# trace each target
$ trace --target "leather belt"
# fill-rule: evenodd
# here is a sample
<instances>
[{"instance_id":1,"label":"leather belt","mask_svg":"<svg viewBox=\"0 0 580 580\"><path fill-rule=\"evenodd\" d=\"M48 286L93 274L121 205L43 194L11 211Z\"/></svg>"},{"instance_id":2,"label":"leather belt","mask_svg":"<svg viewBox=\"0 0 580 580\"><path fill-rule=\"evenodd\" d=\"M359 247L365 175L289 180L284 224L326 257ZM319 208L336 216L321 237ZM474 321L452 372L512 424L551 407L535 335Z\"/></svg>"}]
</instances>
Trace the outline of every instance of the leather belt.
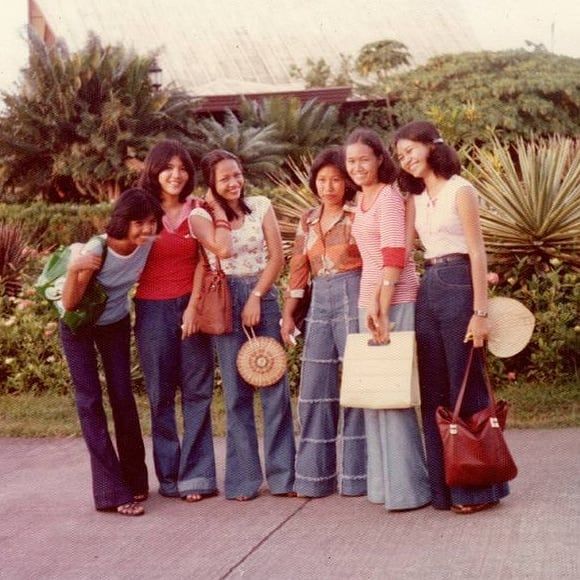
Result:
<instances>
[{"instance_id":1,"label":"leather belt","mask_svg":"<svg viewBox=\"0 0 580 580\"><path fill-rule=\"evenodd\" d=\"M425 266L428 267L439 264L448 264L456 262L469 262L469 255L461 253L451 253L443 256L431 258L425 260Z\"/></svg>"}]
</instances>

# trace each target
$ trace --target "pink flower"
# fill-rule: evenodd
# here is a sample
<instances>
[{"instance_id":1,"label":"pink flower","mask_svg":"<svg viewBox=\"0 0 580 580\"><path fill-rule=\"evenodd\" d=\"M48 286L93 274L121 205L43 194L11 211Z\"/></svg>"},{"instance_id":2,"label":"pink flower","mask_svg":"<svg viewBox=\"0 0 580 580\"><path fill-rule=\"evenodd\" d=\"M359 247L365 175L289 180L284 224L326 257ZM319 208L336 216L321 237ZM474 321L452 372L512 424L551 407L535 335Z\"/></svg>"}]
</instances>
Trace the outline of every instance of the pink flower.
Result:
<instances>
[{"instance_id":1,"label":"pink flower","mask_svg":"<svg viewBox=\"0 0 580 580\"><path fill-rule=\"evenodd\" d=\"M516 374L517 373L512 371L507 373L507 379L510 381L515 381L517 376Z\"/></svg>"},{"instance_id":2,"label":"pink flower","mask_svg":"<svg viewBox=\"0 0 580 580\"><path fill-rule=\"evenodd\" d=\"M488 284L493 285L497 285L499 282L499 276L497 273L493 272L488 272L487 276L487 280Z\"/></svg>"},{"instance_id":3,"label":"pink flower","mask_svg":"<svg viewBox=\"0 0 580 580\"><path fill-rule=\"evenodd\" d=\"M57 323L55 322L49 322L45 325L44 336L47 337L53 335L57 327Z\"/></svg>"},{"instance_id":4,"label":"pink flower","mask_svg":"<svg viewBox=\"0 0 580 580\"><path fill-rule=\"evenodd\" d=\"M27 299L20 299L16 306L16 310L24 310L29 307L33 305L35 303L31 300Z\"/></svg>"}]
</instances>

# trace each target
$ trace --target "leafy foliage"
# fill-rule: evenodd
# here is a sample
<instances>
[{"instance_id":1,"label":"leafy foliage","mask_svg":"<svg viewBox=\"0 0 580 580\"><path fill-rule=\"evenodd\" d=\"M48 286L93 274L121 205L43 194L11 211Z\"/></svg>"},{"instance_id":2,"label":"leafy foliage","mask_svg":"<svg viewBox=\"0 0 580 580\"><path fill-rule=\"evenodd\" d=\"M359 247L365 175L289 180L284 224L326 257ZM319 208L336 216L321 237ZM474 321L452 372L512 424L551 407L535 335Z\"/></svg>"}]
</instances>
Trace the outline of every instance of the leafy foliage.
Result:
<instances>
[{"instance_id":1,"label":"leafy foliage","mask_svg":"<svg viewBox=\"0 0 580 580\"><path fill-rule=\"evenodd\" d=\"M509 359L500 359L495 361L499 376L505 376L510 372L527 380L546 381L558 381L562 376L577 377L579 368L578 354L580 350L580 276L569 265L553 257L548 263L544 263L539 256L522 256L513 265L497 264L495 268L500 276L500 283L494 293L519 300L535 315L536 324L530 343L521 353Z\"/></svg>"},{"instance_id":2,"label":"leafy foliage","mask_svg":"<svg viewBox=\"0 0 580 580\"><path fill-rule=\"evenodd\" d=\"M532 132L544 136L554 133L570 136L577 134L580 115L580 59L554 55L543 51L507 50L509 51L467 53L438 56L430 59L425 65L396 77L391 97L394 104L394 112L399 124L422 118L429 118L439 126L445 124L444 118L457 127L458 138L469 135L481 143L492 130L503 140L514 140L519 136L530 136Z\"/></svg>"},{"instance_id":3,"label":"leafy foliage","mask_svg":"<svg viewBox=\"0 0 580 580\"><path fill-rule=\"evenodd\" d=\"M258 101L243 100L240 112L240 116L244 124L253 127L273 127L275 141L286 146L286 156L296 162L302 157L310 155L327 144L336 142L341 137L337 134L338 118L338 111L336 107L319 103L314 99L302 104L297 97L291 98L271 98Z\"/></svg>"},{"instance_id":4,"label":"leafy foliage","mask_svg":"<svg viewBox=\"0 0 580 580\"><path fill-rule=\"evenodd\" d=\"M134 179L131 160L135 157L143 157L153 139L165 133L180 130L185 123L185 118L194 100L178 89L154 91L147 75L155 55L139 56L119 46L103 46L96 35L90 35L85 48L71 55L63 43L48 48L32 31L30 37L30 63L23 73L23 81L17 94L2 94L6 111L0 118L0 178L4 187L10 187L23 199L34 199L40 196L46 199L102 201L113 198Z\"/></svg>"},{"instance_id":5,"label":"leafy foliage","mask_svg":"<svg viewBox=\"0 0 580 580\"><path fill-rule=\"evenodd\" d=\"M268 173L274 172L281 166L287 147L284 143L279 142L277 129L272 123L261 126L251 126L240 121L231 111L226 111L223 125L212 117L195 121L190 119L188 126L189 135L182 140L195 158L199 159L208 152L216 148L228 150L238 156L243 163L245 175L252 180L260 180Z\"/></svg>"},{"instance_id":6,"label":"leafy foliage","mask_svg":"<svg viewBox=\"0 0 580 580\"><path fill-rule=\"evenodd\" d=\"M504 261L511 262L524 255L537 256L545 263L554 256L580 267L580 145L575 140L557 137L547 139L536 139L526 143L521 138L517 140L513 149L494 138L490 149L476 148L472 157L473 166L471 176L485 203L481 209L482 224L487 249Z\"/></svg>"}]
</instances>

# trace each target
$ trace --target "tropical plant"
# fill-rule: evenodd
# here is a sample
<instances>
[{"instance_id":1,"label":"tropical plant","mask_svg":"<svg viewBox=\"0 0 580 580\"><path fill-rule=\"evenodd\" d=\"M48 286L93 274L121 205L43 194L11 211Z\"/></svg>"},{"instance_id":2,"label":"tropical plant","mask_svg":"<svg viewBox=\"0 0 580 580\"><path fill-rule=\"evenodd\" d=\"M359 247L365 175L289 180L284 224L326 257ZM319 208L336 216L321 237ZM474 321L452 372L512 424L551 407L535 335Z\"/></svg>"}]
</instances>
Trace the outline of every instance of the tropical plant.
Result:
<instances>
[{"instance_id":1,"label":"tropical plant","mask_svg":"<svg viewBox=\"0 0 580 580\"><path fill-rule=\"evenodd\" d=\"M393 103L393 112L399 124L426 117L439 124L448 112L462 110L462 114L454 121L463 125L454 132L475 137L481 145L492 130L505 141L513 141L519 136L529 137L534 133L541 136L557 133L568 136L577 135L580 115L580 59L539 51L530 52L522 49L493 52L479 52L437 56L431 59L424 65L393 77L393 86L390 97Z\"/></svg>"},{"instance_id":2,"label":"tropical plant","mask_svg":"<svg viewBox=\"0 0 580 580\"><path fill-rule=\"evenodd\" d=\"M471 158L473 165L470 174L484 201L481 211L482 226L487 249L503 262L509 262L520 256L538 256L545 262L555 257L580 267L580 144L574 140L557 136L547 139L536 138L529 142L518 138L513 149L496 138L492 139L492 146L486 149L476 148Z\"/></svg>"},{"instance_id":3,"label":"tropical plant","mask_svg":"<svg viewBox=\"0 0 580 580\"><path fill-rule=\"evenodd\" d=\"M291 65L289 73L292 78L302 80L306 88L312 88L332 86L350 86L354 84L352 76L353 70L352 57L341 53L339 55L340 62L337 71L333 71L329 64L322 57L316 61L309 58L306 61L305 69L304 70L296 65Z\"/></svg>"},{"instance_id":4,"label":"tropical plant","mask_svg":"<svg viewBox=\"0 0 580 580\"><path fill-rule=\"evenodd\" d=\"M233 112L228 110L225 114L223 125L214 118L210 117L196 120L190 119L188 123L188 135L182 140L197 161L212 149L224 149L238 156L243 163L245 175L250 179L259 181L263 179L266 174L276 172L283 162L287 146L279 141L276 127L272 124L261 126L250 126L240 121Z\"/></svg>"},{"instance_id":5,"label":"tropical plant","mask_svg":"<svg viewBox=\"0 0 580 580\"><path fill-rule=\"evenodd\" d=\"M279 222L283 242L284 250L287 257L290 255L295 237L299 219L306 210L318 204L318 200L309 188L309 173L312 162L312 157L302 157L298 163L293 160L288 160L288 169L289 173L281 176L270 176L277 187L273 194L273 205Z\"/></svg>"},{"instance_id":6,"label":"tropical plant","mask_svg":"<svg viewBox=\"0 0 580 580\"><path fill-rule=\"evenodd\" d=\"M134 179L132 159L144 156L153 139L161 134L181 131L194 100L178 89L173 88L154 90L147 74L156 55L139 56L119 46L103 46L97 36L91 33L84 48L76 53L70 53L62 41L48 47L31 31L29 40L30 52L29 66L23 71L23 80L17 94L3 93L5 110L0 117L0 185L17 193L21 199L43 198L57 200L83 199L89 201L109 200Z\"/></svg>"},{"instance_id":7,"label":"tropical plant","mask_svg":"<svg viewBox=\"0 0 580 580\"><path fill-rule=\"evenodd\" d=\"M259 101L243 99L240 109L240 116L244 124L253 127L273 127L276 141L286 147L286 156L298 163L301 157L311 155L327 144L336 142L339 138L338 130L338 111L336 107L320 103L313 99L302 104L297 97L290 98L270 98Z\"/></svg>"},{"instance_id":8,"label":"tropical plant","mask_svg":"<svg viewBox=\"0 0 580 580\"><path fill-rule=\"evenodd\" d=\"M9 296L16 296L19 292L21 288L21 280L22 272L28 262L29 246L29 239L20 224L4 221L0 221L0 297L4 295Z\"/></svg>"},{"instance_id":9,"label":"tropical plant","mask_svg":"<svg viewBox=\"0 0 580 580\"><path fill-rule=\"evenodd\" d=\"M387 39L366 44L361 49L355 61L355 68L360 75L380 86L385 86L388 78L394 70L402 66L411 64L411 56L406 45L398 41Z\"/></svg>"}]
</instances>

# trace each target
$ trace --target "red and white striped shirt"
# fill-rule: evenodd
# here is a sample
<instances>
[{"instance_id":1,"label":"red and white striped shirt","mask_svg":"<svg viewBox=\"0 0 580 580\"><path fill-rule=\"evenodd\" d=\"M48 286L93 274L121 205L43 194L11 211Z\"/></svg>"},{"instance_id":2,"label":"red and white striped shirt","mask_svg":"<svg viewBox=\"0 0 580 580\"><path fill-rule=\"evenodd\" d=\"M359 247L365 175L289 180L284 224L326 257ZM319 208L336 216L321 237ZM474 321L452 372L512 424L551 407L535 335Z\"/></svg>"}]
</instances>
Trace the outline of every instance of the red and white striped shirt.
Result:
<instances>
[{"instance_id":1,"label":"red and white striped shirt","mask_svg":"<svg viewBox=\"0 0 580 580\"><path fill-rule=\"evenodd\" d=\"M418 288L418 280L412 255L405 250L405 219L406 205L405 200L396 186L386 185L379 192L372 206L365 211L361 208L362 198L359 194L352 231L361 255L363 264L359 303L359 308L367 308L383 275L383 269L386 265L401 268L401 274L392 299L391 304L415 302Z\"/></svg>"}]
</instances>

